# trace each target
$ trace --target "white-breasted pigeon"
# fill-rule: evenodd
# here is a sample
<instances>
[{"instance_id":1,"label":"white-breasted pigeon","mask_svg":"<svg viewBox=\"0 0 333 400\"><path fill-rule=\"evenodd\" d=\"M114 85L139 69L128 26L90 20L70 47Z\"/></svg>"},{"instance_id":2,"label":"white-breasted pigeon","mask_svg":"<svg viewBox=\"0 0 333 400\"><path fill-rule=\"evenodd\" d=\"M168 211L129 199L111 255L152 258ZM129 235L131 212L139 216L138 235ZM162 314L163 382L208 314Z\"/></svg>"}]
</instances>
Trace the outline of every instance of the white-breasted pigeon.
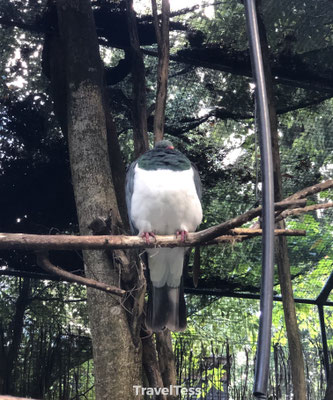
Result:
<instances>
[{"instance_id":1,"label":"white-breasted pigeon","mask_svg":"<svg viewBox=\"0 0 333 400\"><path fill-rule=\"evenodd\" d=\"M145 153L130 165L126 179L126 200L132 232L145 238L147 242L157 234L165 235L170 234L180 235L182 241L186 240L186 233L195 230L202 220L201 193L201 183L197 169L184 154L175 149L170 141L164 140L157 143L153 149ZM186 307L184 297L182 278L185 251L186 247L177 247L175 248L151 248L146 250L151 284L148 293L148 304L146 318L147 327L154 331L159 331L166 327L174 331L184 330L186 326Z\"/></svg>"}]
</instances>

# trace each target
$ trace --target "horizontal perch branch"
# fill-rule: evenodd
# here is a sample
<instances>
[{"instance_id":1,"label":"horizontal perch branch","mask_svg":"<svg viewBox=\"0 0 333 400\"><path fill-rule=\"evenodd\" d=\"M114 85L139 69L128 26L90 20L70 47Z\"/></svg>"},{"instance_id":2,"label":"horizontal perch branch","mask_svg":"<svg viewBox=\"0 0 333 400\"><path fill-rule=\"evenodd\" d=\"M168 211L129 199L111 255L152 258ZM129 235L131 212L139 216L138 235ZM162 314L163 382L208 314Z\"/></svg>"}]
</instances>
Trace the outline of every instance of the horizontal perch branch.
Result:
<instances>
[{"instance_id":1,"label":"horizontal perch branch","mask_svg":"<svg viewBox=\"0 0 333 400\"><path fill-rule=\"evenodd\" d=\"M228 231L227 235L220 236L202 244L201 241L201 232L189 233L185 243L181 242L175 235L157 235L148 245L145 240L138 236L113 235L89 236L59 235L12 234L10 233L0 233L0 249L31 250L76 250L119 249L149 248L160 247L172 247L181 246L186 247L193 246L199 243L203 245L207 245L233 241L250 237L262 235L262 229L249 229L237 228ZM278 229L274 231L276 235L297 236L303 236L306 234L304 230L290 230Z\"/></svg>"},{"instance_id":2,"label":"horizontal perch branch","mask_svg":"<svg viewBox=\"0 0 333 400\"><path fill-rule=\"evenodd\" d=\"M189 233L185 243L180 242L174 235L162 236L158 236L148 244L141 238L137 236L126 236L122 235L112 236L85 236L63 235L42 235L20 234L0 233L0 249L15 249L43 251L44 250L70 250L93 249L124 249L154 247L165 247L205 245L241 240L263 234L260 229L250 229L238 228L242 225L261 215L262 207L258 207L216 226L194 233ZM332 207L331 203L321 204L305 207L307 201L303 197L314 194L333 187L333 180L329 180L304 189L275 204L275 210L281 212L277 220L290 215L296 215L302 212L307 212L323 208ZM285 230L275 230L275 235L305 235L305 231Z\"/></svg>"},{"instance_id":3,"label":"horizontal perch branch","mask_svg":"<svg viewBox=\"0 0 333 400\"><path fill-rule=\"evenodd\" d=\"M221 224L196 233L189 233L184 244L174 235L162 236L158 235L148 244L141 237L118 235L114 236L108 235L101 236L45 235L0 233L0 249L15 250L35 250L37 255L37 263L41 268L65 281L74 282L119 296L123 296L126 292L120 288L70 273L52 264L48 257L47 250L119 249L124 249L154 247L167 247L205 245L241 241L256 236L262 235L262 229L240 228L240 226L256 217L261 215L262 207L258 207ZM320 184L309 187L275 204L275 211L280 214L275 216L277 221L291 215L296 215L310 211L332 207L333 203L317 204L306 207L306 201L305 197L333 187L333 179ZM302 236L307 233L303 230L297 230L275 229L275 235Z\"/></svg>"},{"instance_id":4,"label":"horizontal perch branch","mask_svg":"<svg viewBox=\"0 0 333 400\"><path fill-rule=\"evenodd\" d=\"M101 249L125 249L155 247L160 247L193 246L199 244L203 245L232 240L229 238L221 238L215 242L212 240L224 235L238 235L231 230L240 226L261 214L262 207L258 207L219 225L194 233L189 233L185 243L180 242L175 235L157 236L149 245L141 238L137 236L111 235L86 236L64 235L45 235L0 233L0 249L25 250L66 250ZM282 210L297 206L305 206L306 200L302 199L281 203L275 203L275 210ZM257 230L252 236L262 234ZM246 235L251 235L248 229Z\"/></svg>"},{"instance_id":5,"label":"horizontal perch branch","mask_svg":"<svg viewBox=\"0 0 333 400\"><path fill-rule=\"evenodd\" d=\"M83 285L101 290L111 294L114 294L118 296L122 296L127 292L117 287L108 285L102 282L101 282L75 275L56 266L51 263L46 252L41 252L36 252L37 258L37 263L39 267L52 274L59 276L63 280L69 282L74 282Z\"/></svg>"}]
</instances>

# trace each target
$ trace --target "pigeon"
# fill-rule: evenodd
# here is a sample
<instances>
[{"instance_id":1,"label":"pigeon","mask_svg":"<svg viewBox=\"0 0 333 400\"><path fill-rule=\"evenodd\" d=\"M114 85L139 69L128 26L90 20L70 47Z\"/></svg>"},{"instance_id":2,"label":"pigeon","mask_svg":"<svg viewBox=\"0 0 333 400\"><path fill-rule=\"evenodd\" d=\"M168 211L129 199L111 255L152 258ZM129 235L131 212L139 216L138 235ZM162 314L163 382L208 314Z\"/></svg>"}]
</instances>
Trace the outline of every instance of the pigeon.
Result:
<instances>
[{"instance_id":1,"label":"pigeon","mask_svg":"<svg viewBox=\"0 0 333 400\"><path fill-rule=\"evenodd\" d=\"M147 243L154 240L155 235L165 235L176 234L184 243L188 232L195 231L202 220L201 194L202 190L199 174L196 168L184 154L174 148L171 142L166 139L156 143L154 148L146 152L130 165L126 177L126 202L132 232L139 235L145 239ZM146 325L152 331L157 332L167 328L173 331L182 331L186 329L186 309L182 279L184 258L187 247L176 247L174 248L152 248L146 249L147 259L150 281L148 287L148 300L146 316Z\"/></svg>"}]
</instances>

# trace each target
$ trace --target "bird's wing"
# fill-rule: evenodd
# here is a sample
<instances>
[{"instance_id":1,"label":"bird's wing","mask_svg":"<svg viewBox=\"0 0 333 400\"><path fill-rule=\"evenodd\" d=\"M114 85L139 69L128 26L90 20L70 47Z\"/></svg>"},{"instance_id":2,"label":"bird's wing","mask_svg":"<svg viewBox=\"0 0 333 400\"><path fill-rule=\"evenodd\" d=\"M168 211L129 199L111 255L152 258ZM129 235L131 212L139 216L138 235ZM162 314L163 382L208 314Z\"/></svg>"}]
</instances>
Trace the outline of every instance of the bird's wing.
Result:
<instances>
[{"instance_id":1,"label":"bird's wing","mask_svg":"<svg viewBox=\"0 0 333 400\"><path fill-rule=\"evenodd\" d=\"M138 234L138 229L134 226L131 215L131 206L132 198L134 187L134 183L135 173L134 169L137 163L137 161L135 161L130 164L126 176L125 191L127 210L129 219L130 227L133 234Z\"/></svg>"},{"instance_id":2,"label":"bird's wing","mask_svg":"<svg viewBox=\"0 0 333 400\"><path fill-rule=\"evenodd\" d=\"M195 164L193 163L191 163L192 168L194 177L193 175L196 191L199 199L201 202L202 194L202 186L201 181L198 170Z\"/></svg>"}]
</instances>

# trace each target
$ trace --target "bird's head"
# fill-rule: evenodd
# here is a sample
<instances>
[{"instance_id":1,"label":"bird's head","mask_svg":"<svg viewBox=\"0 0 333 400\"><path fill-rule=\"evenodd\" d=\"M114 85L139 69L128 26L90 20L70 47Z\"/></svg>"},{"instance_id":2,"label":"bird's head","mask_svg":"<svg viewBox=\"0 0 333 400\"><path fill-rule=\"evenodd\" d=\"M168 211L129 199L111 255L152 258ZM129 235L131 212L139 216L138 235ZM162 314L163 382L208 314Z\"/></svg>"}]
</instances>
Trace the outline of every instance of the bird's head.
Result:
<instances>
[{"instance_id":1,"label":"bird's head","mask_svg":"<svg viewBox=\"0 0 333 400\"><path fill-rule=\"evenodd\" d=\"M172 149L173 151L174 147L173 144L168 140L164 140L160 141L155 144L155 148L168 149Z\"/></svg>"}]
</instances>

